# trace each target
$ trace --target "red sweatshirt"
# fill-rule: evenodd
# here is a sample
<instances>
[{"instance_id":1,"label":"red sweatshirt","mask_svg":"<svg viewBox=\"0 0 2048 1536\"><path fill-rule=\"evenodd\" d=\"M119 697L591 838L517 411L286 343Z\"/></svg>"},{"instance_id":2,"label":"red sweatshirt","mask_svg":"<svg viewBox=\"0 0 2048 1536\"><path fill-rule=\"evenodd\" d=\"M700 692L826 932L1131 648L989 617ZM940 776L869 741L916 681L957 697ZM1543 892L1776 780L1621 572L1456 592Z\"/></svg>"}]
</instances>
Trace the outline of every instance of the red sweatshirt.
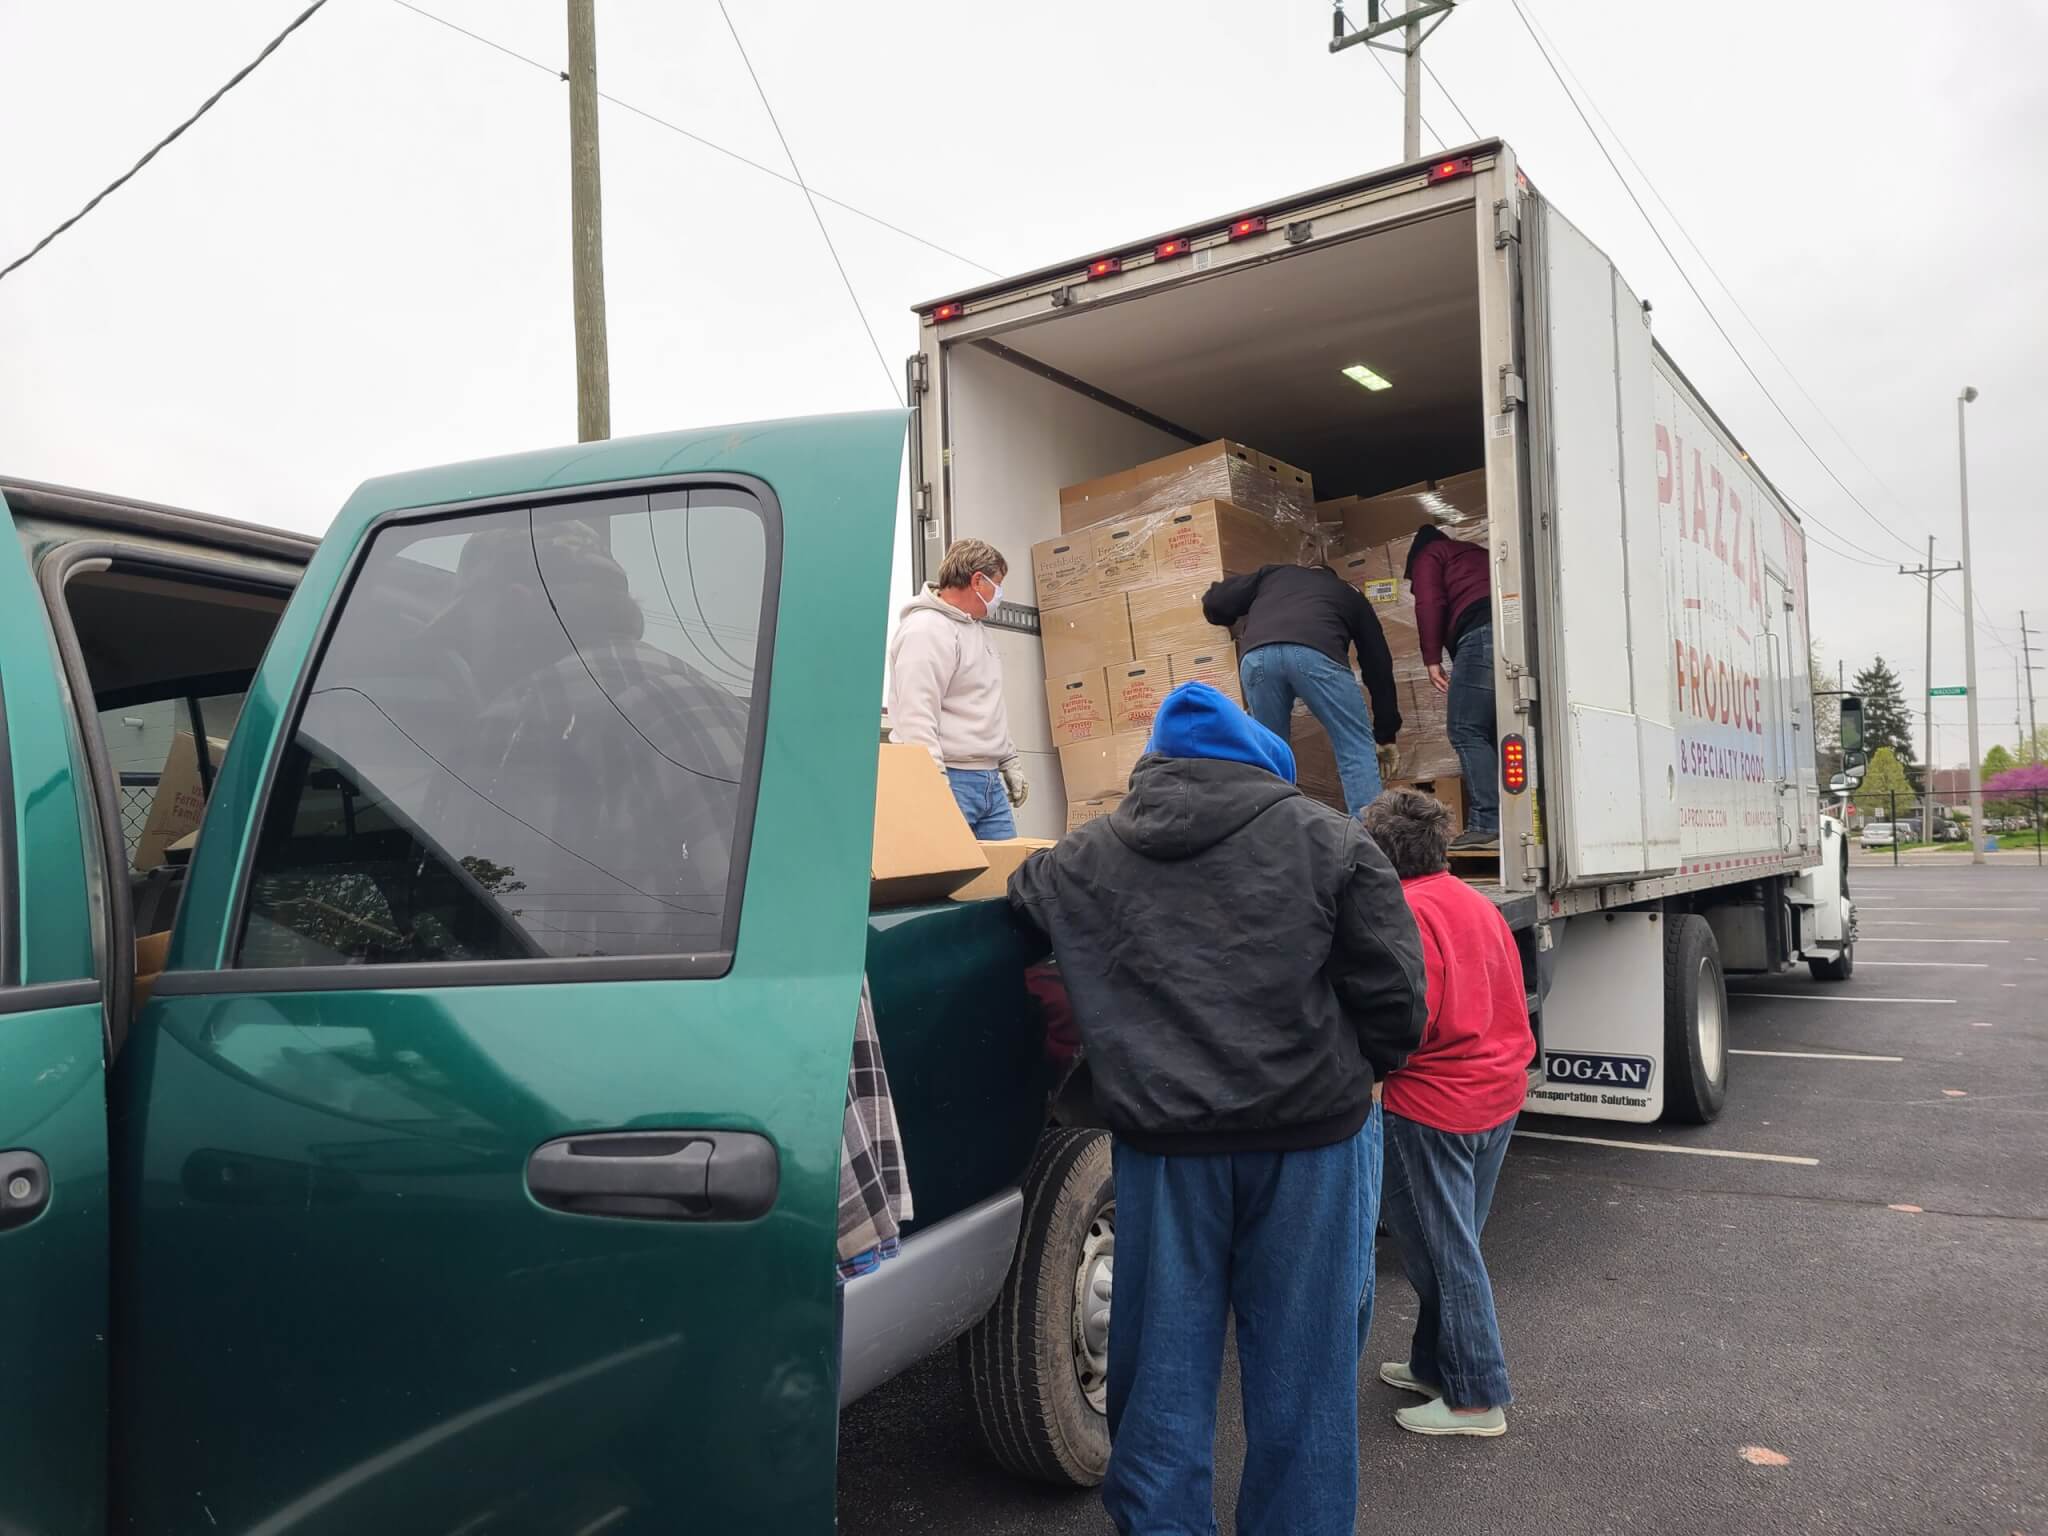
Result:
<instances>
[{"instance_id":1,"label":"red sweatshirt","mask_svg":"<svg viewBox=\"0 0 2048 1536\"><path fill-rule=\"evenodd\" d=\"M1383 1104L1389 1112L1446 1132L1471 1133L1494 1129L1519 1111L1527 1089L1526 1070L1535 1052L1520 961L1510 929L1491 902L1460 879L1446 873L1403 881L1403 890L1420 932L1426 970L1427 1014L1422 1044L1384 1081Z\"/></svg>"}]
</instances>

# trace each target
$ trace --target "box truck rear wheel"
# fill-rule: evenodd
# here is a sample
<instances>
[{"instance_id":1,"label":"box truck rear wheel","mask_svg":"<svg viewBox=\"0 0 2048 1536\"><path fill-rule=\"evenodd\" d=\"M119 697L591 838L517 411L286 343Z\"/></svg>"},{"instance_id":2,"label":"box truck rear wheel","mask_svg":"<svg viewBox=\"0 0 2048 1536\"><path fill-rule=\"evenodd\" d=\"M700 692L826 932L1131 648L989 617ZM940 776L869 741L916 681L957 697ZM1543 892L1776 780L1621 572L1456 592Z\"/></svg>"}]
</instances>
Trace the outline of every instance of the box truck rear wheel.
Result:
<instances>
[{"instance_id":1,"label":"box truck rear wheel","mask_svg":"<svg viewBox=\"0 0 2048 1536\"><path fill-rule=\"evenodd\" d=\"M1115 1207L1110 1135L1100 1130L1054 1129L1044 1133L1023 1183L1024 1213L1010 1270L996 1304L959 1342L958 1357L980 1437L996 1461L1012 1474L1070 1487L1095 1487L1105 1474L1110 1449L1106 1411L1107 1348L1114 1255Z\"/></svg>"},{"instance_id":2,"label":"box truck rear wheel","mask_svg":"<svg viewBox=\"0 0 2048 1536\"><path fill-rule=\"evenodd\" d=\"M1707 1123L1716 1118L1726 1102L1728 1062L1726 1035L1729 1003L1717 943L1707 919L1697 914L1680 914L1668 918L1665 945L1665 1055L1667 1075L1665 1118L1688 1123Z\"/></svg>"}]
</instances>

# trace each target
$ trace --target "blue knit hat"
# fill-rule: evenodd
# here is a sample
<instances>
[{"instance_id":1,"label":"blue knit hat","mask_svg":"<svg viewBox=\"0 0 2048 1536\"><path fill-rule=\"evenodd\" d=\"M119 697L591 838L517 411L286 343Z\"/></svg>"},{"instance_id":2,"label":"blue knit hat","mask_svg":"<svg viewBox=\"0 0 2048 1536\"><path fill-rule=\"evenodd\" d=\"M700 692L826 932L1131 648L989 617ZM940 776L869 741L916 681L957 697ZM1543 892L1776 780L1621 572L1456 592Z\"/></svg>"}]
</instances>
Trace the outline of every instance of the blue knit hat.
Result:
<instances>
[{"instance_id":1,"label":"blue knit hat","mask_svg":"<svg viewBox=\"0 0 2048 1536\"><path fill-rule=\"evenodd\" d=\"M1237 703L1209 684L1193 680L1173 689L1158 708L1146 752L1174 758L1198 758L1241 762L1267 770L1291 784L1296 780L1295 760L1289 744L1248 715Z\"/></svg>"}]
</instances>

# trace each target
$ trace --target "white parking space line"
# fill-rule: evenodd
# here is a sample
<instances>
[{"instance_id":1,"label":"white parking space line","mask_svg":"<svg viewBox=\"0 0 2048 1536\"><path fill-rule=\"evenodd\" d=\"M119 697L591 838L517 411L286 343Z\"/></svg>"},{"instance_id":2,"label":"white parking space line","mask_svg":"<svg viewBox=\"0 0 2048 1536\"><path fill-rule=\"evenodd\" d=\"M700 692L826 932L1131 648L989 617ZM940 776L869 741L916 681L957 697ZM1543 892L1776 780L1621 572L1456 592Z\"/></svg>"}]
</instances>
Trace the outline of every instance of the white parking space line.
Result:
<instances>
[{"instance_id":1,"label":"white parking space line","mask_svg":"<svg viewBox=\"0 0 2048 1536\"><path fill-rule=\"evenodd\" d=\"M1761 1057L1882 1063L1901 1063L1904 1058L1894 1055L1875 1055L1832 1052L1807 1052L1728 1048L1728 1054Z\"/></svg>"},{"instance_id":2,"label":"white parking space line","mask_svg":"<svg viewBox=\"0 0 2048 1536\"><path fill-rule=\"evenodd\" d=\"M1944 938L1888 937L1870 942L1893 944L1945 944L1968 945L2005 945L2013 941L2005 938Z\"/></svg>"},{"instance_id":3,"label":"white parking space line","mask_svg":"<svg viewBox=\"0 0 2048 1536\"><path fill-rule=\"evenodd\" d=\"M1863 960L1858 963L1865 968L1885 967L1890 968L1988 968L1988 962L1909 961L1883 961Z\"/></svg>"},{"instance_id":4,"label":"white parking space line","mask_svg":"<svg viewBox=\"0 0 2048 1536\"><path fill-rule=\"evenodd\" d=\"M1858 906L1883 906L1884 910L1895 912L2019 912L2036 913L2044 910L2034 906L1913 906L1871 902L1855 899Z\"/></svg>"},{"instance_id":5,"label":"white parking space line","mask_svg":"<svg viewBox=\"0 0 2048 1536\"><path fill-rule=\"evenodd\" d=\"M1729 997L1793 1000L1854 1004L1885 1004L1954 1005L1955 999L1876 996L1847 996L1819 993L1786 993L1730 990Z\"/></svg>"},{"instance_id":6,"label":"white parking space line","mask_svg":"<svg viewBox=\"0 0 2048 1536\"><path fill-rule=\"evenodd\" d=\"M1816 1158L1659 1143L1580 1136L1534 1131L1517 1130L1513 1134L1518 1138L1590 1145L1620 1149L1766 1162L1812 1167L1820 1164Z\"/></svg>"},{"instance_id":7,"label":"white parking space line","mask_svg":"<svg viewBox=\"0 0 2048 1536\"><path fill-rule=\"evenodd\" d=\"M1908 926L1919 927L1936 925L1916 920L1898 920L1878 919L1866 921L1859 919L1859 928L1864 926L1875 927L1889 927Z\"/></svg>"}]
</instances>

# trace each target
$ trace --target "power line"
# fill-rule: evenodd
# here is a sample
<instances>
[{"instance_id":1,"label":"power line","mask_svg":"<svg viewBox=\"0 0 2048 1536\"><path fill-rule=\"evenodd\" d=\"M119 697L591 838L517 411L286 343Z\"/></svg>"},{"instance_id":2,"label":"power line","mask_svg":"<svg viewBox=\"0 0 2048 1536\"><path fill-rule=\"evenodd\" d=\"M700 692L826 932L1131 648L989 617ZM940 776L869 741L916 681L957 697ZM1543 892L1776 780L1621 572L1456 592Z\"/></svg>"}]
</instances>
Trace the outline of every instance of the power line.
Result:
<instances>
[{"instance_id":1,"label":"power line","mask_svg":"<svg viewBox=\"0 0 2048 1536\"><path fill-rule=\"evenodd\" d=\"M1379 70L1392 88L1405 99L1405 92L1400 83L1395 80L1389 68L1379 56L1380 49L1375 45L1368 42L1367 49ZM1447 141L1434 127L1427 118L1418 111L1418 116L1423 126L1437 142L1440 150L1448 147ZM1345 17L1345 25L1353 34L1357 33L1358 29ZM1447 91L1445 100L1449 100ZM1428 67L1425 62L1424 69Z\"/></svg>"},{"instance_id":2,"label":"power line","mask_svg":"<svg viewBox=\"0 0 2048 1536\"><path fill-rule=\"evenodd\" d=\"M1668 216L1682 239L1692 248L1709 275L1728 298L1733 307L1798 392L1872 480L1903 513L1906 509L1902 500L1881 475L1864 460L1853 443L1825 411L1773 345L1697 241L1636 158L1577 75L1558 54L1563 70L1577 85L1586 105L1613 138L1616 147L1643 181L1650 194ZM1550 34L1538 26L1548 40Z\"/></svg>"},{"instance_id":3,"label":"power line","mask_svg":"<svg viewBox=\"0 0 2048 1536\"><path fill-rule=\"evenodd\" d=\"M801 181L607 91L599 90L598 97L610 104L740 164L796 188L897 235L993 277L1003 276L998 270L826 192L805 186ZM567 80L565 72L405 0L393 0L394 4L558 80Z\"/></svg>"},{"instance_id":4,"label":"power line","mask_svg":"<svg viewBox=\"0 0 2048 1536\"><path fill-rule=\"evenodd\" d=\"M1469 117L1459 105L1429 64L1425 55L1422 61L1422 67L1446 102L1456 112L1463 123L1469 136L1468 141L1477 141L1481 136Z\"/></svg>"},{"instance_id":5,"label":"power line","mask_svg":"<svg viewBox=\"0 0 2048 1536\"><path fill-rule=\"evenodd\" d=\"M103 201L137 174L164 149L179 138L237 85L255 70L294 32L326 4L327 0L313 1L279 32L252 60L233 75L184 120L155 144L128 170L96 194L75 213L56 226L25 253L0 269L0 280L24 265L89 214Z\"/></svg>"},{"instance_id":6,"label":"power line","mask_svg":"<svg viewBox=\"0 0 2048 1536\"><path fill-rule=\"evenodd\" d=\"M1675 254L1603 141L1523 7L1523 0L1509 0L1527 34L1601 154L1671 264L1736 359L1802 446L1849 500L1877 526L1911 552L1917 553L1910 542L1871 511L1813 446L1744 355Z\"/></svg>"},{"instance_id":7,"label":"power line","mask_svg":"<svg viewBox=\"0 0 2048 1536\"><path fill-rule=\"evenodd\" d=\"M903 398L895 371L890 365L870 324L816 202L803 180L801 170L723 0L718 0L719 9L780 143L801 188L862 327L888 382L892 395L901 406Z\"/></svg>"}]
</instances>

